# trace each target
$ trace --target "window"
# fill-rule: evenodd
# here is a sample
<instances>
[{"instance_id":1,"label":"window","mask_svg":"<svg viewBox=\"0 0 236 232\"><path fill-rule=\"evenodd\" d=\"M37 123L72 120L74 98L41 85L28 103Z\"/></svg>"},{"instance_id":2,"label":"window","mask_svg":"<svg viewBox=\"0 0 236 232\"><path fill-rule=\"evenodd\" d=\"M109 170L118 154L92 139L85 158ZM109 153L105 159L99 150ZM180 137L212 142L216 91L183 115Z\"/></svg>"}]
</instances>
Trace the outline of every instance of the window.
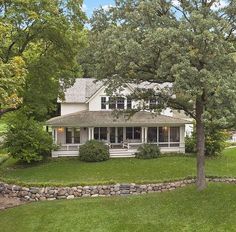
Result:
<instances>
[{"instance_id":1,"label":"window","mask_svg":"<svg viewBox=\"0 0 236 232\"><path fill-rule=\"evenodd\" d=\"M79 144L80 142L80 129L79 128L75 128L74 131L74 142L75 144Z\"/></svg>"},{"instance_id":2,"label":"window","mask_svg":"<svg viewBox=\"0 0 236 232\"><path fill-rule=\"evenodd\" d=\"M168 127L159 127L159 144L160 142L159 146L164 147L168 147Z\"/></svg>"},{"instance_id":3,"label":"window","mask_svg":"<svg viewBox=\"0 0 236 232\"><path fill-rule=\"evenodd\" d=\"M170 146L173 147L179 146L180 138L180 128L178 127L171 127L170 130Z\"/></svg>"},{"instance_id":4,"label":"window","mask_svg":"<svg viewBox=\"0 0 236 232\"><path fill-rule=\"evenodd\" d=\"M155 109L157 105L157 100L156 99L152 99L149 101L149 105L150 109Z\"/></svg>"},{"instance_id":5,"label":"window","mask_svg":"<svg viewBox=\"0 0 236 232\"><path fill-rule=\"evenodd\" d=\"M66 128L66 144L79 144L80 142L80 129L78 128Z\"/></svg>"},{"instance_id":6,"label":"window","mask_svg":"<svg viewBox=\"0 0 236 232\"><path fill-rule=\"evenodd\" d=\"M125 98L121 97L116 98L114 97L109 97L109 109L125 109ZM131 99L127 99L127 109L131 109L132 107L132 103Z\"/></svg>"},{"instance_id":7,"label":"window","mask_svg":"<svg viewBox=\"0 0 236 232\"><path fill-rule=\"evenodd\" d=\"M131 127L127 127L126 130L126 139L133 139L133 128Z\"/></svg>"},{"instance_id":8,"label":"window","mask_svg":"<svg viewBox=\"0 0 236 232\"><path fill-rule=\"evenodd\" d=\"M147 133L147 141L150 142L156 143L157 141L157 128L155 127L149 127Z\"/></svg>"},{"instance_id":9,"label":"window","mask_svg":"<svg viewBox=\"0 0 236 232\"><path fill-rule=\"evenodd\" d=\"M110 97L109 100L109 109L116 109L116 100L115 99Z\"/></svg>"},{"instance_id":10,"label":"window","mask_svg":"<svg viewBox=\"0 0 236 232\"><path fill-rule=\"evenodd\" d=\"M100 128L96 127L94 129L94 138L95 140L99 140L99 129Z\"/></svg>"},{"instance_id":11,"label":"window","mask_svg":"<svg viewBox=\"0 0 236 232\"><path fill-rule=\"evenodd\" d=\"M180 143L180 128L178 127L160 127L159 130L159 146L164 147L169 147L167 146L174 147L179 147Z\"/></svg>"},{"instance_id":12,"label":"window","mask_svg":"<svg viewBox=\"0 0 236 232\"><path fill-rule=\"evenodd\" d=\"M106 97L101 97L101 109L106 109Z\"/></svg>"},{"instance_id":13,"label":"window","mask_svg":"<svg viewBox=\"0 0 236 232\"><path fill-rule=\"evenodd\" d=\"M141 138L141 127L127 127L126 130L126 139L136 140L140 140Z\"/></svg>"},{"instance_id":14,"label":"window","mask_svg":"<svg viewBox=\"0 0 236 232\"><path fill-rule=\"evenodd\" d=\"M134 127L134 137L133 135L134 139L140 140L138 139L141 139L141 127Z\"/></svg>"},{"instance_id":15,"label":"window","mask_svg":"<svg viewBox=\"0 0 236 232\"><path fill-rule=\"evenodd\" d=\"M71 144L72 142L72 129L70 128L66 128L66 144Z\"/></svg>"},{"instance_id":16,"label":"window","mask_svg":"<svg viewBox=\"0 0 236 232\"><path fill-rule=\"evenodd\" d=\"M128 98L127 99L127 109L132 109L132 99Z\"/></svg>"},{"instance_id":17,"label":"window","mask_svg":"<svg viewBox=\"0 0 236 232\"><path fill-rule=\"evenodd\" d=\"M95 127L94 130L94 139L97 140L107 140L107 127L103 127L99 128L100 127Z\"/></svg>"},{"instance_id":18,"label":"window","mask_svg":"<svg viewBox=\"0 0 236 232\"><path fill-rule=\"evenodd\" d=\"M124 98L121 97L117 99L117 109L124 109Z\"/></svg>"},{"instance_id":19,"label":"window","mask_svg":"<svg viewBox=\"0 0 236 232\"><path fill-rule=\"evenodd\" d=\"M100 130L100 140L107 140L107 127L101 127Z\"/></svg>"}]
</instances>

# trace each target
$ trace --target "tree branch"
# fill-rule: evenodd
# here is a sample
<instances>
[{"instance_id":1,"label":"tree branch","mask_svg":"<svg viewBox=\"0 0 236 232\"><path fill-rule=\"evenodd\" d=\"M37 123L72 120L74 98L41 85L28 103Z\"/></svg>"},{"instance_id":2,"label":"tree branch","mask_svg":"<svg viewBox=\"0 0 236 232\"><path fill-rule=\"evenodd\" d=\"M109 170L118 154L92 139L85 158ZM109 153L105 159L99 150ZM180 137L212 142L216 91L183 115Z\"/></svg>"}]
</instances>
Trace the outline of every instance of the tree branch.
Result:
<instances>
[{"instance_id":1,"label":"tree branch","mask_svg":"<svg viewBox=\"0 0 236 232\"><path fill-rule=\"evenodd\" d=\"M14 108L0 109L0 118L5 114L9 112L12 112L17 110L21 108L21 106L17 106L19 107Z\"/></svg>"}]
</instances>

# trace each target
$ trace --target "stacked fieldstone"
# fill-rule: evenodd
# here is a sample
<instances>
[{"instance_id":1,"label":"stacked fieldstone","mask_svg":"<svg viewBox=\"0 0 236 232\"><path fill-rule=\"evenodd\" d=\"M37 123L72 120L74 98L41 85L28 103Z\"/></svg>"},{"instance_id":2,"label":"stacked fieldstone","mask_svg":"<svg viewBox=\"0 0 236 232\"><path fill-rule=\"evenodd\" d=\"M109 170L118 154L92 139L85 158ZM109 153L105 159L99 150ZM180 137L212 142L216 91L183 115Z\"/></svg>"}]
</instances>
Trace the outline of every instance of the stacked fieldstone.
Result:
<instances>
[{"instance_id":1,"label":"stacked fieldstone","mask_svg":"<svg viewBox=\"0 0 236 232\"><path fill-rule=\"evenodd\" d=\"M88 186L64 187L23 187L15 185L12 185L0 182L0 194L6 197L13 198L18 198L25 201L41 201L46 200L67 199L71 199L81 197L96 197L100 196L129 195L133 195L150 193L155 192L162 192L174 190L185 186L191 184L195 183L195 179L189 179L187 180L183 180L172 182L167 183L147 184L133 184L135 183L127 184L104 185ZM208 181L215 182L221 182L232 183L236 184L236 179L228 178L208 178Z\"/></svg>"}]
</instances>

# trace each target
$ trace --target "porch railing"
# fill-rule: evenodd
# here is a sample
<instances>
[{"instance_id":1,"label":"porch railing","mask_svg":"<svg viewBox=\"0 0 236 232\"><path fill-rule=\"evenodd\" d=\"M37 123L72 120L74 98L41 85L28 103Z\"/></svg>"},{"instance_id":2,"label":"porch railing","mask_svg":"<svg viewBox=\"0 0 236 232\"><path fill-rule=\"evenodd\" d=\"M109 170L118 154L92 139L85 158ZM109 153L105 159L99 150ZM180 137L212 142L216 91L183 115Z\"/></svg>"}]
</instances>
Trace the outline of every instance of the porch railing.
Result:
<instances>
[{"instance_id":1,"label":"porch railing","mask_svg":"<svg viewBox=\"0 0 236 232\"><path fill-rule=\"evenodd\" d=\"M148 144L153 144L163 148L171 148L178 147L183 148L185 147L185 143L175 142L151 142ZM79 147L84 144L61 144L59 148L60 151L74 151L79 150ZM120 146L121 144L122 148L131 149L135 149L139 147L141 145L145 143L141 142L135 142L137 141L126 142L128 141L120 143ZM112 148L112 144L107 142L104 143L110 147L108 148Z\"/></svg>"}]
</instances>

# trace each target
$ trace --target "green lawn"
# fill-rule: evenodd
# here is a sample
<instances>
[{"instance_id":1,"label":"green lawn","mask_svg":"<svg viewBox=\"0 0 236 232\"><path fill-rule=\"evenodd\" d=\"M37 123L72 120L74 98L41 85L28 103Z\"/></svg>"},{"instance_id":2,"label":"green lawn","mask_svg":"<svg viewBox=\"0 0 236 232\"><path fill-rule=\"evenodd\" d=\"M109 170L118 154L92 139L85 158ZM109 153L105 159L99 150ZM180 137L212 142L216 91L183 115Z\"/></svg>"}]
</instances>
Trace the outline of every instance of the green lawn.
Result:
<instances>
[{"instance_id":1,"label":"green lawn","mask_svg":"<svg viewBox=\"0 0 236 232\"><path fill-rule=\"evenodd\" d=\"M24 167L20 165L16 165L14 160L10 159L1 166L1 176L9 181L16 181L31 184L37 184L66 185L88 184L109 183L119 183L130 182L141 183L148 182L150 183L183 178L196 175L196 161L195 157L177 156L173 157L166 157L150 160L126 159L112 159L108 161L99 163L88 163L80 162L77 158L71 159L58 159L33 166ZM222 176L232 176L236 177L236 148L225 150L224 155L219 158L211 159L207 159L206 164L207 175Z\"/></svg>"},{"instance_id":2,"label":"green lawn","mask_svg":"<svg viewBox=\"0 0 236 232\"><path fill-rule=\"evenodd\" d=\"M37 202L0 212L0 218L1 232L9 232L14 231L18 232L45 231L68 232L72 231L87 232L128 232L132 231L139 232L155 232L166 231L170 232L183 231L189 232L193 231L200 232L236 231L236 185L218 184L214 184L209 184L208 188L202 192L196 191L195 187L191 186L171 192L159 193L135 196L123 197L93 198L87 198L72 200L60 200L52 202Z\"/></svg>"}]
</instances>

